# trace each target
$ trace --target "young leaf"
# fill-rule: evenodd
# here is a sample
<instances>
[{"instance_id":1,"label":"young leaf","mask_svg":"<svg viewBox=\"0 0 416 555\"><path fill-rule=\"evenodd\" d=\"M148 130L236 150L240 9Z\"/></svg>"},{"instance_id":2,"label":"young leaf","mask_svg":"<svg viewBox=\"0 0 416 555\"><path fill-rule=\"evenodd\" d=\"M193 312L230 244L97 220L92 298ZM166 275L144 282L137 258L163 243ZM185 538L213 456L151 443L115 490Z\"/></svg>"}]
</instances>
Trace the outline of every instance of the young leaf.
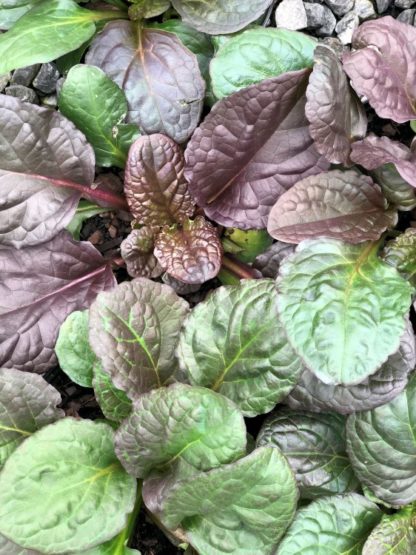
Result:
<instances>
[{"instance_id":1,"label":"young leaf","mask_svg":"<svg viewBox=\"0 0 416 555\"><path fill-rule=\"evenodd\" d=\"M382 118L388 118L400 123L415 119L416 109L416 28L388 16L372 21L366 21L354 32L352 44L355 51L351 53L344 53L343 62L344 69L352 81L352 85L359 95L365 95L378 115Z\"/></svg>"},{"instance_id":2,"label":"young leaf","mask_svg":"<svg viewBox=\"0 0 416 555\"><path fill-rule=\"evenodd\" d=\"M117 166L124 169L128 151L132 142L137 138L140 133L136 125L123 123L127 113L127 103L122 90L102 71L95 67L83 65L77 65L70 70L59 95L59 108L62 114L72 121L85 135L90 144L94 147L97 164L103 166Z\"/></svg>"},{"instance_id":3,"label":"young leaf","mask_svg":"<svg viewBox=\"0 0 416 555\"><path fill-rule=\"evenodd\" d=\"M313 38L298 32L285 29L266 28L260 27L242 32L230 38L216 54L210 65L210 73L214 94L219 99L229 95L245 87L290 71L299 70L313 65L313 52L317 43Z\"/></svg>"},{"instance_id":4,"label":"young leaf","mask_svg":"<svg viewBox=\"0 0 416 555\"><path fill-rule=\"evenodd\" d=\"M376 505L362 496L355 493L326 497L314 501L305 508L299 510L286 535L276 551L276 555L297 555L301 553L305 555L327 555L331 553L335 555L361 555L363 545L370 531L379 521L382 514Z\"/></svg>"},{"instance_id":5,"label":"young leaf","mask_svg":"<svg viewBox=\"0 0 416 555\"><path fill-rule=\"evenodd\" d=\"M349 416L347 423L347 448L355 473L363 484L370 488L375 495L382 500L395 505L403 505L416 501L416 375L413 375L404 391L388 403L369 411L360 412Z\"/></svg>"},{"instance_id":6,"label":"young leaf","mask_svg":"<svg viewBox=\"0 0 416 555\"><path fill-rule=\"evenodd\" d=\"M195 132L185 151L186 166L185 171L191 193L198 205L202 207L209 218L225 226L235 226L243 229L264 228L271 208L281 194L301 178L324 171L328 168L328 163L316 152L307 129L307 122L304 116L304 93L308 69L284 74L251 86L217 102L202 124Z\"/></svg>"},{"instance_id":7,"label":"young leaf","mask_svg":"<svg viewBox=\"0 0 416 555\"><path fill-rule=\"evenodd\" d=\"M389 163L381 166L371 172L373 178L380 186L386 199L399 210L404 211L409 211L416 207L416 189L403 179L393 164Z\"/></svg>"},{"instance_id":8,"label":"young leaf","mask_svg":"<svg viewBox=\"0 0 416 555\"><path fill-rule=\"evenodd\" d=\"M306 240L297 247L295 254L285 259L281 265L277 285L279 294L277 302L281 320L290 342L309 368L323 383L351 385L358 384L375 372L388 357L398 349L405 322L404 318L409 308L412 288L395 270L377 258L377 244L349 245L333 239Z\"/></svg>"},{"instance_id":9,"label":"young leaf","mask_svg":"<svg viewBox=\"0 0 416 555\"><path fill-rule=\"evenodd\" d=\"M221 393L235 402L246 417L268 412L295 387L302 369L302 364L287 341L284 331L277 317L277 297L272 280L242 280L238 286L226 286L216 289L202 302L195 307L187 319L181 334L178 350L178 356L183 375L192 384L210 388Z\"/></svg>"},{"instance_id":10,"label":"young leaf","mask_svg":"<svg viewBox=\"0 0 416 555\"><path fill-rule=\"evenodd\" d=\"M335 170L308 177L298 182L280 197L270 212L268 223L268 232L273 238L289 243L298 243L305 239L324 236L342 240L351 243L358 243L370 240L377 240L387 228L393 228L397 222L397 210L387 210L385 200L379 187L373 183L371 178L353 171Z\"/></svg>"},{"instance_id":11,"label":"young leaf","mask_svg":"<svg viewBox=\"0 0 416 555\"><path fill-rule=\"evenodd\" d=\"M405 232L387 243L382 251L381 256L386 263L396 268L402 276L416 286L416 230L412 228L408 228Z\"/></svg>"},{"instance_id":12,"label":"young leaf","mask_svg":"<svg viewBox=\"0 0 416 555\"><path fill-rule=\"evenodd\" d=\"M157 278L164 272L153 252L155 239L160 231L158 227L146 226L139 229L134 229L120 245L120 252L122 257L126 263L126 269L130 276L135 277Z\"/></svg>"},{"instance_id":13,"label":"young leaf","mask_svg":"<svg viewBox=\"0 0 416 555\"><path fill-rule=\"evenodd\" d=\"M121 12L110 11L104 12L86 10L82 8L73 0L46 0L35 4L33 8L19 19L8 32L0 35L0 74L19 68L37 63L48 62L76 49L93 36L96 30L96 22L123 17Z\"/></svg>"},{"instance_id":14,"label":"young leaf","mask_svg":"<svg viewBox=\"0 0 416 555\"><path fill-rule=\"evenodd\" d=\"M13 369L1 368L0 373L0 469L9 456L18 446L24 440L37 430L63 417L65 412L55 407L62 401L57 390L44 381L42 377Z\"/></svg>"},{"instance_id":15,"label":"young leaf","mask_svg":"<svg viewBox=\"0 0 416 555\"><path fill-rule=\"evenodd\" d=\"M250 263L254 262L257 256L265 251L274 242L266 230L243 230L236 228L229 228L226 229L222 238L222 244L225 252L231 253L239 260L246 263Z\"/></svg>"},{"instance_id":16,"label":"young leaf","mask_svg":"<svg viewBox=\"0 0 416 555\"><path fill-rule=\"evenodd\" d=\"M129 0L134 4L130 7L129 12L130 18L133 19L132 14L139 19L144 18L149 18L156 17L162 14L168 10L170 6L170 0Z\"/></svg>"},{"instance_id":17,"label":"young leaf","mask_svg":"<svg viewBox=\"0 0 416 555\"><path fill-rule=\"evenodd\" d=\"M384 515L381 521L370 534L363 547L362 555L410 555L416 551L416 529L413 522L414 514L414 509L409 506L394 514L390 515Z\"/></svg>"},{"instance_id":18,"label":"young leaf","mask_svg":"<svg viewBox=\"0 0 416 555\"><path fill-rule=\"evenodd\" d=\"M277 276L280 265L285 258L294 252L294 247L293 245L276 241L263 253L257 256L252 266L262 272L263 277L275 279Z\"/></svg>"},{"instance_id":19,"label":"young leaf","mask_svg":"<svg viewBox=\"0 0 416 555\"><path fill-rule=\"evenodd\" d=\"M161 388L139 397L134 404L132 413L128 419L123 422L116 434L115 444L116 452L120 460L129 473L137 477L146 478L152 472L161 467L166 467L181 459L196 469L205 471L236 460L246 452L246 429L242 415L235 405L223 396L204 388L180 384L175 384L167 388Z\"/></svg>"},{"instance_id":20,"label":"young leaf","mask_svg":"<svg viewBox=\"0 0 416 555\"><path fill-rule=\"evenodd\" d=\"M164 133L179 143L186 141L194 130L200 118L205 90L205 84L201 76L196 57L173 34L153 29L136 29L134 22L116 21L107 25L94 41L86 58L88 64L98 66L124 90L129 107L128 122L138 124L146 134L157 133Z\"/></svg>"},{"instance_id":21,"label":"young leaf","mask_svg":"<svg viewBox=\"0 0 416 555\"><path fill-rule=\"evenodd\" d=\"M364 108L352 90L347 79L337 56L330 48L320 45L315 48L315 63L306 92L307 100L305 109L307 118L310 122L309 130L318 151L325 156L327 160L335 164L341 163L349 166L349 158L351 143L354 139L364 137L367 130L367 119Z\"/></svg>"},{"instance_id":22,"label":"young leaf","mask_svg":"<svg viewBox=\"0 0 416 555\"><path fill-rule=\"evenodd\" d=\"M124 528L127 516L133 510L137 481L126 473L114 454L113 441L113 430L107 424L66 418L44 428L26 440L9 458L0 475L0 532L20 545L46 553L59 553L85 550L110 539Z\"/></svg>"},{"instance_id":23,"label":"young leaf","mask_svg":"<svg viewBox=\"0 0 416 555\"><path fill-rule=\"evenodd\" d=\"M189 309L187 302L176 295L171 287L143 278L137 278L133 281L120 284L111 292L99 294L90 309L90 344L101 362L105 372L109 374L114 385L125 392L132 399L150 390L164 385L168 382L176 368L174 353L183 321Z\"/></svg>"},{"instance_id":24,"label":"young leaf","mask_svg":"<svg viewBox=\"0 0 416 555\"><path fill-rule=\"evenodd\" d=\"M2 198L0 213L0 244L20 248L44 242L52 238L71 221L80 198L80 192L62 186L68 180L84 185L90 186L94 178L94 153L82 133L78 131L72 123L56 111L25 103L6 95L0 95L0 187Z\"/></svg>"},{"instance_id":25,"label":"young leaf","mask_svg":"<svg viewBox=\"0 0 416 555\"><path fill-rule=\"evenodd\" d=\"M101 365L97 360L93 367L93 375L92 384L97 401L105 417L110 420L117 422L120 422L129 416L132 409L132 403L131 401L124 392L115 387L107 373L102 370Z\"/></svg>"},{"instance_id":26,"label":"young leaf","mask_svg":"<svg viewBox=\"0 0 416 555\"><path fill-rule=\"evenodd\" d=\"M185 283L194 284L201 284L215 277L220 272L222 257L222 246L218 236L218 230L201 215L192 220L185 220L180 228L173 226L164 228L156 238L154 253L162 268L175 278Z\"/></svg>"},{"instance_id":27,"label":"young leaf","mask_svg":"<svg viewBox=\"0 0 416 555\"><path fill-rule=\"evenodd\" d=\"M184 160L182 151L178 145L170 138L160 134L139 137L130 148L125 175L125 193L131 212L140 225L154 225L159 227L165 224L169 225L176 222L180 222L193 214L194 210L194 205L188 190L188 185L184 177Z\"/></svg>"},{"instance_id":28,"label":"young leaf","mask_svg":"<svg viewBox=\"0 0 416 555\"><path fill-rule=\"evenodd\" d=\"M234 463L194 476L190 479L177 482L174 486L167 490L161 501L161 520L169 528L173 529L180 525L184 528L191 544L198 552L213 555L221 555L228 553L267 555L273 552L292 519L295 512L298 495L295 479L288 463L278 448L262 447Z\"/></svg>"},{"instance_id":29,"label":"young leaf","mask_svg":"<svg viewBox=\"0 0 416 555\"><path fill-rule=\"evenodd\" d=\"M395 398L406 386L410 372L415 368L416 360L415 338L410 321L407 321L406 329L401 339L398 351L390 356L387 360L375 373L356 385L351 386L323 384L311 371L305 369L298 382L285 401L291 408L319 412L335 411L342 414L349 414L356 411L368 410L384 404Z\"/></svg>"},{"instance_id":30,"label":"young leaf","mask_svg":"<svg viewBox=\"0 0 416 555\"><path fill-rule=\"evenodd\" d=\"M75 240L80 240L80 234L83 223L88 219L96 215L103 213L108 212L109 208L104 208L97 205L96 204L86 200L80 200L74 216L66 227L67 231L69 231Z\"/></svg>"},{"instance_id":31,"label":"young leaf","mask_svg":"<svg viewBox=\"0 0 416 555\"><path fill-rule=\"evenodd\" d=\"M61 326L55 347L55 351L60 367L70 378L74 382L84 387L92 388L93 367L96 357L90 346L88 339L88 325L89 317L88 310L82 311L74 311L68 316Z\"/></svg>"},{"instance_id":32,"label":"young leaf","mask_svg":"<svg viewBox=\"0 0 416 555\"><path fill-rule=\"evenodd\" d=\"M172 0L173 6L183 19L183 21L198 30L212 35L233 33L243 28L263 14L273 0L211 0L208 5L204 0Z\"/></svg>"},{"instance_id":33,"label":"young leaf","mask_svg":"<svg viewBox=\"0 0 416 555\"><path fill-rule=\"evenodd\" d=\"M111 262L104 260L98 251L88 242L75 242L66 231L61 231L53 240L38 246L30 247L17 251L13 249L0 249L0 266L2 273L0 284L0 366L11 367L22 370L43 372L56 363L54 349L60 326L71 312L87 308L95 298L99 291L111 289L116 283L111 267Z\"/></svg>"},{"instance_id":34,"label":"young leaf","mask_svg":"<svg viewBox=\"0 0 416 555\"><path fill-rule=\"evenodd\" d=\"M306 412L282 410L269 416L264 422L257 438L256 446L271 446L280 448L286 457L295 474L301 496L307 499L314 499L323 495L338 494L356 490L360 484L354 474L346 452L345 425L345 419L339 415L331 414L320 415Z\"/></svg>"}]
</instances>

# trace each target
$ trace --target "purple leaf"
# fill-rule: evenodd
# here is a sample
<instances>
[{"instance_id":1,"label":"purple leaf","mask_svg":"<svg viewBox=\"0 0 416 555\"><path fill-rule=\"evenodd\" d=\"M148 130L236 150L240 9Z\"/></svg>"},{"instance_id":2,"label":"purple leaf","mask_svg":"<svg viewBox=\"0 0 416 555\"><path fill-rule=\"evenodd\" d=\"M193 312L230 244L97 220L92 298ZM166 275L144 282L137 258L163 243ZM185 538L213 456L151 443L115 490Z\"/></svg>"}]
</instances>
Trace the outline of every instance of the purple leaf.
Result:
<instances>
[{"instance_id":1,"label":"purple leaf","mask_svg":"<svg viewBox=\"0 0 416 555\"><path fill-rule=\"evenodd\" d=\"M379 186L374 184L370 177L361 175L354 171L344 171L335 170L306 178L297 183L288 191L281 196L271 211L268 224L268 232L274 238L287 243L299 243L304 240L323 236L330 237L352 243L358 243L370 240L377 240L386 229L394 227L397 221L397 210L386 210L386 202Z\"/></svg>"},{"instance_id":2,"label":"purple leaf","mask_svg":"<svg viewBox=\"0 0 416 555\"><path fill-rule=\"evenodd\" d=\"M362 105L350 87L337 56L327 47L319 45L314 51L315 63L306 92L307 100L305 110L306 116L310 123L309 128L310 133L315 142L316 149L334 164L348 164L351 141L355 138L360 138L365 136L367 129L367 119Z\"/></svg>"},{"instance_id":3,"label":"purple leaf","mask_svg":"<svg viewBox=\"0 0 416 555\"><path fill-rule=\"evenodd\" d=\"M127 272L133 277L138 277L157 278L164 272L153 253L155 237L160 230L156 227L147 226L139 229L134 229L120 245L121 255L126 263Z\"/></svg>"},{"instance_id":4,"label":"purple leaf","mask_svg":"<svg viewBox=\"0 0 416 555\"><path fill-rule=\"evenodd\" d=\"M174 34L154 29L140 29L137 23L125 21L115 21L108 24L94 41L86 58L87 63L99 67L124 90L129 105L128 121L139 125L147 134L156 133L164 133L180 143L186 141L198 123L202 108L205 91L205 84L201 76L196 56L189 51Z\"/></svg>"},{"instance_id":5,"label":"purple leaf","mask_svg":"<svg viewBox=\"0 0 416 555\"><path fill-rule=\"evenodd\" d=\"M329 167L327 161L317 153L307 128L308 124L304 114L304 94L309 70L300 70L283 74L243 89L216 103L210 113L191 138L185 153L186 164L185 175L189 182L191 193L198 205L202 207L209 218L225 226L233 226L245 229L266 227L268 214L278 197L301 178L324 171Z\"/></svg>"},{"instance_id":6,"label":"purple leaf","mask_svg":"<svg viewBox=\"0 0 416 555\"><path fill-rule=\"evenodd\" d=\"M155 134L150 136L144 136L137 139L130 148L125 175L125 194L132 214L139 224L160 226L180 222L185 218L192 215L194 211L194 204L188 190L188 185L184 177L184 160L182 150L172 139L160 134Z\"/></svg>"},{"instance_id":7,"label":"purple leaf","mask_svg":"<svg viewBox=\"0 0 416 555\"><path fill-rule=\"evenodd\" d=\"M416 153L412 152L407 146L396 141L393 141L387 137L378 137L373 134L369 134L364 140L355 142L352 147L351 159L356 163L369 170L373 170L387 163L393 163L401 176L405 181L416 188Z\"/></svg>"},{"instance_id":8,"label":"purple leaf","mask_svg":"<svg viewBox=\"0 0 416 555\"><path fill-rule=\"evenodd\" d=\"M52 238L71 221L81 195L79 191L64 187L65 182L74 182L83 186L90 186L93 181L95 160L93 150L87 142L84 135L68 120L56 111L25 103L6 95L0 95L0 191L1 195L0 214L0 245L12 246L16 248L38 244Z\"/></svg>"},{"instance_id":9,"label":"purple leaf","mask_svg":"<svg viewBox=\"0 0 416 555\"><path fill-rule=\"evenodd\" d=\"M163 229L156 239L155 246L155 255L163 269L176 279L189 284L199 284L215 277L221 268L222 252L222 247L216 228L199 215L194 221L190 220L184 222L181 228L173 227Z\"/></svg>"},{"instance_id":10,"label":"purple leaf","mask_svg":"<svg viewBox=\"0 0 416 555\"><path fill-rule=\"evenodd\" d=\"M355 32L353 36L352 46L357 51L344 54L343 59L344 69L352 81L352 85L359 95L363 95L367 97L371 105L380 117L389 118L397 122L402 123L416 118L416 28L387 16L376 20L364 22Z\"/></svg>"},{"instance_id":11,"label":"purple leaf","mask_svg":"<svg viewBox=\"0 0 416 555\"><path fill-rule=\"evenodd\" d=\"M62 231L49 242L17 251L10 248L0 249L0 273L2 277L0 283L0 366L41 373L56 363L54 348L60 326L71 312L87 308L92 302L99 291L113 288L116 282L111 269L111 263L104 260L97 250L89 243L73 241L67 232Z\"/></svg>"}]
</instances>

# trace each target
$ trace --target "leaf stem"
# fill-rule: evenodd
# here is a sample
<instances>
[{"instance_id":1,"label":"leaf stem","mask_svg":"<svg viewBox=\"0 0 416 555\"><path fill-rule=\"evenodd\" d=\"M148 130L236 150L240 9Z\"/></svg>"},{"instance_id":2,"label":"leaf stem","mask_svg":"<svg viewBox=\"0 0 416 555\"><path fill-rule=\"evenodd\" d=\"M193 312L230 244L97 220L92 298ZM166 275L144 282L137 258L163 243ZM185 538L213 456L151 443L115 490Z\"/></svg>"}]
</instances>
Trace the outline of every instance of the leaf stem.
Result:
<instances>
[{"instance_id":1,"label":"leaf stem","mask_svg":"<svg viewBox=\"0 0 416 555\"><path fill-rule=\"evenodd\" d=\"M240 279L259 279L259 274L255 269L248 265L240 261L229 255L223 257L222 263L222 267L226 270L234 275Z\"/></svg>"},{"instance_id":2,"label":"leaf stem","mask_svg":"<svg viewBox=\"0 0 416 555\"><path fill-rule=\"evenodd\" d=\"M142 505L142 484L139 480L137 486L137 491L135 504L132 512L129 516L127 525L125 529L125 538L128 544L132 540L132 536L134 532L136 524L136 521Z\"/></svg>"},{"instance_id":3,"label":"leaf stem","mask_svg":"<svg viewBox=\"0 0 416 555\"><path fill-rule=\"evenodd\" d=\"M97 11L99 10L91 10L91 15L89 19L93 21L113 20L124 19L128 19L127 13L123 11L109 10Z\"/></svg>"}]
</instances>

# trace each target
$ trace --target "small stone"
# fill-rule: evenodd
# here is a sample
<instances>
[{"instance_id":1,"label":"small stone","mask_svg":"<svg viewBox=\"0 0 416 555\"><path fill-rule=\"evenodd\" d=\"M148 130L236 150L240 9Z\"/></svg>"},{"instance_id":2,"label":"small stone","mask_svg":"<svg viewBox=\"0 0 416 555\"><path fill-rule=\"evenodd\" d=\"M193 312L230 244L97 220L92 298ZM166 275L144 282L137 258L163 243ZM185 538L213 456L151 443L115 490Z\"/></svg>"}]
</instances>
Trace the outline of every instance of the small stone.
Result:
<instances>
[{"instance_id":1,"label":"small stone","mask_svg":"<svg viewBox=\"0 0 416 555\"><path fill-rule=\"evenodd\" d=\"M336 25L336 18L328 7L320 4L305 3L304 5L307 16L307 24L309 29L314 29L317 36L328 36L332 34Z\"/></svg>"},{"instance_id":2,"label":"small stone","mask_svg":"<svg viewBox=\"0 0 416 555\"><path fill-rule=\"evenodd\" d=\"M393 0L376 0L377 10L378 13L381 14L385 12L389 7L392 1Z\"/></svg>"},{"instance_id":3,"label":"small stone","mask_svg":"<svg viewBox=\"0 0 416 555\"><path fill-rule=\"evenodd\" d=\"M359 24L359 18L357 14L353 12L348 12L337 24L335 30L337 34L340 41L345 45L350 44L352 40L353 32L358 28Z\"/></svg>"},{"instance_id":4,"label":"small stone","mask_svg":"<svg viewBox=\"0 0 416 555\"><path fill-rule=\"evenodd\" d=\"M416 2L416 0L395 0L394 3L396 7L403 9L407 9L412 7Z\"/></svg>"},{"instance_id":5,"label":"small stone","mask_svg":"<svg viewBox=\"0 0 416 555\"><path fill-rule=\"evenodd\" d=\"M47 107L53 108L57 107L58 103L57 100L57 96L53 94L54 95L48 95L41 98L41 104Z\"/></svg>"},{"instance_id":6,"label":"small stone","mask_svg":"<svg viewBox=\"0 0 416 555\"><path fill-rule=\"evenodd\" d=\"M114 225L110 225L108 228L108 232L111 238L113 238L117 237L118 231L118 230Z\"/></svg>"},{"instance_id":7,"label":"small stone","mask_svg":"<svg viewBox=\"0 0 416 555\"><path fill-rule=\"evenodd\" d=\"M39 104L39 99L35 92L31 89L25 86L21 85L11 85L5 89L6 95L8 95L19 99L24 102L27 102L35 104Z\"/></svg>"},{"instance_id":8,"label":"small stone","mask_svg":"<svg viewBox=\"0 0 416 555\"><path fill-rule=\"evenodd\" d=\"M355 0L353 11L362 21L370 19L376 17L376 13L373 4L371 0Z\"/></svg>"},{"instance_id":9,"label":"small stone","mask_svg":"<svg viewBox=\"0 0 416 555\"><path fill-rule=\"evenodd\" d=\"M285 28L291 30L298 30L306 28L307 24L307 18L305 8L302 0L283 0L278 6L275 13L276 28Z\"/></svg>"},{"instance_id":10,"label":"small stone","mask_svg":"<svg viewBox=\"0 0 416 555\"><path fill-rule=\"evenodd\" d=\"M33 64L35 65L28 66L15 70L12 77L11 82L12 85L18 85L29 86L32 82L39 70L41 64Z\"/></svg>"},{"instance_id":11,"label":"small stone","mask_svg":"<svg viewBox=\"0 0 416 555\"><path fill-rule=\"evenodd\" d=\"M100 244L102 242L103 238L102 234L100 230L96 230L88 237L88 241L92 243L94 245Z\"/></svg>"},{"instance_id":12,"label":"small stone","mask_svg":"<svg viewBox=\"0 0 416 555\"><path fill-rule=\"evenodd\" d=\"M415 20L416 9L407 9L403 11L397 16L397 20L407 24L412 25L414 24Z\"/></svg>"},{"instance_id":13,"label":"small stone","mask_svg":"<svg viewBox=\"0 0 416 555\"><path fill-rule=\"evenodd\" d=\"M7 74L0 75L0 92L3 92L5 88L8 84L11 78L11 73L5 73Z\"/></svg>"},{"instance_id":14,"label":"small stone","mask_svg":"<svg viewBox=\"0 0 416 555\"><path fill-rule=\"evenodd\" d=\"M341 16L352 10L354 6L354 0L325 0L325 2L334 14L338 16Z\"/></svg>"},{"instance_id":15,"label":"small stone","mask_svg":"<svg viewBox=\"0 0 416 555\"><path fill-rule=\"evenodd\" d=\"M54 93L56 89L57 82L60 76L58 69L54 63L44 63L41 67L36 77L33 81L33 86L38 90L46 94Z\"/></svg>"}]
</instances>

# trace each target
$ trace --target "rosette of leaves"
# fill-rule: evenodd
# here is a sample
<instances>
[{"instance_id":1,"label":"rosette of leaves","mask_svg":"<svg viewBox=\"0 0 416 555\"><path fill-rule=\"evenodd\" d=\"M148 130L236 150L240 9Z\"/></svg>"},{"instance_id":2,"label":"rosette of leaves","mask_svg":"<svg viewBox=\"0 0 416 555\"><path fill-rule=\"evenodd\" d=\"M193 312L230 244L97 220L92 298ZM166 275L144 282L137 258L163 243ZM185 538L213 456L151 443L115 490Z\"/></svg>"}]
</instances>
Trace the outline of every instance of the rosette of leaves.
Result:
<instances>
[{"instance_id":1,"label":"rosette of leaves","mask_svg":"<svg viewBox=\"0 0 416 555\"><path fill-rule=\"evenodd\" d=\"M415 276L416 272L416 230L412 228L408 228L405 232L386 244L381 254L384 261L388 264L394 267L408 280L415 286L416 284Z\"/></svg>"}]
</instances>

